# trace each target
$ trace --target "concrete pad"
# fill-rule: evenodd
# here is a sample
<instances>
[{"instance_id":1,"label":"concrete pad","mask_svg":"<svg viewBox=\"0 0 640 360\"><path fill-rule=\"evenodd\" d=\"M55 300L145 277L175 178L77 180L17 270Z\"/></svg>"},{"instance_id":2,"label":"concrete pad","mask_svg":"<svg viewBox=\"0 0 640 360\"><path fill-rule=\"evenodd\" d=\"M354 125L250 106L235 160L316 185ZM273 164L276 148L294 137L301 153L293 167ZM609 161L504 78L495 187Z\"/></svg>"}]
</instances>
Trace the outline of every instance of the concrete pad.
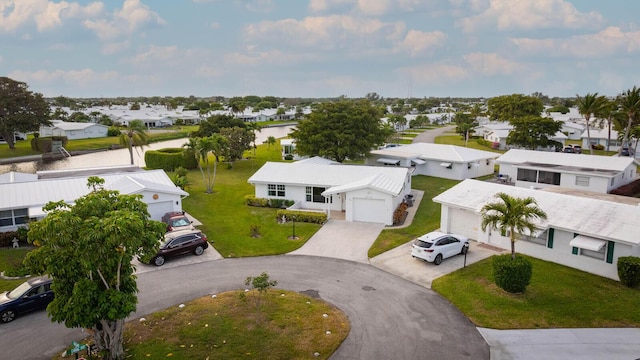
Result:
<instances>
[{"instance_id":1,"label":"concrete pad","mask_svg":"<svg viewBox=\"0 0 640 360\"><path fill-rule=\"evenodd\" d=\"M173 258L166 259L166 263L159 267L154 265L141 263L136 257L132 262L132 263L136 268L135 274L139 274L151 271L154 271L162 269L173 268L181 266L223 259L223 258L215 248L211 245L206 249L202 255L198 256L191 254L187 254Z\"/></svg>"},{"instance_id":2,"label":"concrete pad","mask_svg":"<svg viewBox=\"0 0 640 360\"><path fill-rule=\"evenodd\" d=\"M354 261L364 263L369 263L368 255L368 251L377 238L385 225L380 223L351 222L340 220L331 219L299 249L289 253L291 255L308 255L334 258Z\"/></svg>"},{"instance_id":3,"label":"concrete pad","mask_svg":"<svg viewBox=\"0 0 640 360\"><path fill-rule=\"evenodd\" d=\"M465 255L459 255L443 260L440 266L411 257L411 247L413 240L404 244L371 259L370 263L374 266L393 274L401 277L427 288L431 288L432 281L437 278L457 270L463 267L465 262ZM470 248L466 257L466 264L468 265L489 257L500 253L500 249L485 246L474 241L470 241Z\"/></svg>"}]
</instances>

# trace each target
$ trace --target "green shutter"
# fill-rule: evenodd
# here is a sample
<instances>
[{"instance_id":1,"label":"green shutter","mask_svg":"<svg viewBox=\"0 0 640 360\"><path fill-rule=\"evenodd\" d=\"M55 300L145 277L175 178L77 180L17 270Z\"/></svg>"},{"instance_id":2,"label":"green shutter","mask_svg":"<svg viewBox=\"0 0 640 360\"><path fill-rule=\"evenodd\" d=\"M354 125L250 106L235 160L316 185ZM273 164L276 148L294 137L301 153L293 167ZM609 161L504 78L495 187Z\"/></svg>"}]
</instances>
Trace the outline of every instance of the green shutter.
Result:
<instances>
[{"instance_id":1,"label":"green shutter","mask_svg":"<svg viewBox=\"0 0 640 360\"><path fill-rule=\"evenodd\" d=\"M613 261L614 247L615 243L612 241L608 241L607 247L606 262L611 264Z\"/></svg>"},{"instance_id":2,"label":"green shutter","mask_svg":"<svg viewBox=\"0 0 640 360\"><path fill-rule=\"evenodd\" d=\"M548 238L547 247L549 248L553 248L554 233L554 229L552 228L550 228L548 234Z\"/></svg>"},{"instance_id":3,"label":"green shutter","mask_svg":"<svg viewBox=\"0 0 640 360\"><path fill-rule=\"evenodd\" d=\"M574 255L578 255L578 248L576 247L572 247L572 254Z\"/></svg>"}]
</instances>

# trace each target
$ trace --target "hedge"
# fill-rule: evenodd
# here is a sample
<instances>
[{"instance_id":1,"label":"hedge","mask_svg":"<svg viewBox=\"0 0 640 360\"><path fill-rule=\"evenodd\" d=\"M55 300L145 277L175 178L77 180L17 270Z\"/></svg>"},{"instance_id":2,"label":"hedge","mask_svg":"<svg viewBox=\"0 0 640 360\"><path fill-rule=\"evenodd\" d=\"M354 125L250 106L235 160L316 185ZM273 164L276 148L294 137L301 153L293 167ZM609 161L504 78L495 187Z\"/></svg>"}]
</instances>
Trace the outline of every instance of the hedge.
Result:
<instances>
[{"instance_id":1,"label":"hedge","mask_svg":"<svg viewBox=\"0 0 640 360\"><path fill-rule=\"evenodd\" d=\"M146 167L153 169L162 169L166 171L174 171L176 168L181 167L188 169L195 169L198 167L198 163L192 151L187 150L180 148L165 148L163 149L145 151L145 161Z\"/></svg>"},{"instance_id":2,"label":"hedge","mask_svg":"<svg viewBox=\"0 0 640 360\"><path fill-rule=\"evenodd\" d=\"M628 256L618 258L617 267L618 274L621 283L627 286L632 288L637 287L640 283L640 257Z\"/></svg>"},{"instance_id":3,"label":"hedge","mask_svg":"<svg viewBox=\"0 0 640 360\"><path fill-rule=\"evenodd\" d=\"M296 203L292 200L282 199L277 199L257 198L252 195L245 195L245 205L257 207L285 208L290 206Z\"/></svg>"},{"instance_id":4,"label":"hedge","mask_svg":"<svg viewBox=\"0 0 640 360\"><path fill-rule=\"evenodd\" d=\"M13 245L12 240L15 238L19 239L22 244L27 244L27 228L19 228L18 231L0 232L0 247L10 247Z\"/></svg>"},{"instance_id":5,"label":"hedge","mask_svg":"<svg viewBox=\"0 0 640 360\"><path fill-rule=\"evenodd\" d=\"M315 223L320 224L324 224L327 220L327 215L323 212L317 212L298 210L278 210L276 214L277 220L285 219L289 221L293 220L299 222Z\"/></svg>"},{"instance_id":6,"label":"hedge","mask_svg":"<svg viewBox=\"0 0 640 360\"><path fill-rule=\"evenodd\" d=\"M532 263L520 255L516 255L516 259L512 259L511 254L506 254L504 255L499 255L494 257L493 262L493 268L495 283L501 288L510 293L519 293L524 292L526 288L529 284L532 276Z\"/></svg>"},{"instance_id":7,"label":"hedge","mask_svg":"<svg viewBox=\"0 0 640 360\"><path fill-rule=\"evenodd\" d=\"M44 153L48 153L52 152L52 145L53 141L61 141L64 148L68 142L68 138L65 136L52 136L50 137L34 137L31 141L31 146L32 150L38 151Z\"/></svg>"}]
</instances>

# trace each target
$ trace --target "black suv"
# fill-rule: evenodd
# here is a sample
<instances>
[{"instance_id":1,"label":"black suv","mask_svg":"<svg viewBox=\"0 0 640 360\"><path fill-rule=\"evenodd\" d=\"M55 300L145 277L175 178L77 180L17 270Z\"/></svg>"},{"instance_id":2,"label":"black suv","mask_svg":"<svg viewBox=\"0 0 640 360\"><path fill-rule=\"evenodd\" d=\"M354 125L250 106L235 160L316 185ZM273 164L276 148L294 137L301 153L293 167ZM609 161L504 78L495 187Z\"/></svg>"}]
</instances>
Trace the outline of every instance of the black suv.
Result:
<instances>
[{"instance_id":1,"label":"black suv","mask_svg":"<svg viewBox=\"0 0 640 360\"><path fill-rule=\"evenodd\" d=\"M198 256L203 254L204 250L208 247L208 241L205 234L198 230L181 230L165 234L164 239L161 243L157 254L152 258L151 263L157 266L161 266L165 263L165 259L189 253L192 253Z\"/></svg>"}]
</instances>

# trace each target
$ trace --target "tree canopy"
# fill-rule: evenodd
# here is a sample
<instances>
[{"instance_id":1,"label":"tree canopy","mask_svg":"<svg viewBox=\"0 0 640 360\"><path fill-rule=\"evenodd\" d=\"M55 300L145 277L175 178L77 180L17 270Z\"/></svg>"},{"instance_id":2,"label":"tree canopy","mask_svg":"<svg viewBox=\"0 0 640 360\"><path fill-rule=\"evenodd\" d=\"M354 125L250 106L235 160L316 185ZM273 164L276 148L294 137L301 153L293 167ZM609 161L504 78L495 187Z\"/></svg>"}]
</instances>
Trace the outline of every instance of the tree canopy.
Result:
<instances>
[{"instance_id":1,"label":"tree canopy","mask_svg":"<svg viewBox=\"0 0 640 360\"><path fill-rule=\"evenodd\" d=\"M513 94L495 97L488 100L488 114L491 120L508 121L525 116L540 116L544 108L542 101L538 98L530 96L526 96L521 94Z\"/></svg>"},{"instance_id":2,"label":"tree canopy","mask_svg":"<svg viewBox=\"0 0 640 360\"><path fill-rule=\"evenodd\" d=\"M193 136L198 137L206 137L210 136L215 133L219 133L221 128L228 128L237 127L246 128L247 126L245 122L240 119L234 117L230 115L221 114L217 114L209 117L204 121L200 122L199 129L195 132L194 132Z\"/></svg>"},{"instance_id":3,"label":"tree canopy","mask_svg":"<svg viewBox=\"0 0 640 360\"><path fill-rule=\"evenodd\" d=\"M55 294L53 302L48 306L47 311L52 320L71 328L86 328L91 330L98 349L107 351L111 360L123 358L123 331L124 321L136 308L138 291L132 261L137 254L144 253L147 257L156 252L167 225L151 220L146 205L142 200L142 195L124 195L102 187L104 180L97 177L89 177L88 182L90 193L77 199L72 206L61 201L48 203L43 209L49 214L42 220L30 224L28 239L37 247L27 255L26 264L34 273L48 273L53 279L52 288Z\"/></svg>"},{"instance_id":4,"label":"tree canopy","mask_svg":"<svg viewBox=\"0 0 640 360\"><path fill-rule=\"evenodd\" d=\"M251 144L255 136L252 131L239 127L235 127L231 128L224 128L220 129L220 133L226 140L226 146L220 150L225 160L231 163L242 158L244 151L249 150L252 148Z\"/></svg>"},{"instance_id":5,"label":"tree canopy","mask_svg":"<svg viewBox=\"0 0 640 360\"><path fill-rule=\"evenodd\" d=\"M381 121L381 113L378 107L373 105L367 100L350 101L345 99L335 102L318 104L306 118L298 123L297 128L289 135L296 141L296 150L300 155L321 156L332 159L340 163L347 159L357 160L365 157L372 148L383 144L388 137L393 133L392 129Z\"/></svg>"},{"instance_id":6,"label":"tree canopy","mask_svg":"<svg viewBox=\"0 0 640 360\"><path fill-rule=\"evenodd\" d=\"M517 145L529 149L534 150L539 147L560 146L560 143L550 139L562 128L562 122L553 120L552 118L545 118L538 116L526 116L513 119L510 123L514 126L507 138L506 143L512 145Z\"/></svg>"},{"instance_id":7,"label":"tree canopy","mask_svg":"<svg viewBox=\"0 0 640 360\"><path fill-rule=\"evenodd\" d=\"M15 145L14 132L30 132L39 130L40 125L50 125L49 116L50 110L49 106L41 94L29 91L26 83L13 80L7 77L0 77L0 134L6 141L10 149L15 149Z\"/></svg>"}]
</instances>

